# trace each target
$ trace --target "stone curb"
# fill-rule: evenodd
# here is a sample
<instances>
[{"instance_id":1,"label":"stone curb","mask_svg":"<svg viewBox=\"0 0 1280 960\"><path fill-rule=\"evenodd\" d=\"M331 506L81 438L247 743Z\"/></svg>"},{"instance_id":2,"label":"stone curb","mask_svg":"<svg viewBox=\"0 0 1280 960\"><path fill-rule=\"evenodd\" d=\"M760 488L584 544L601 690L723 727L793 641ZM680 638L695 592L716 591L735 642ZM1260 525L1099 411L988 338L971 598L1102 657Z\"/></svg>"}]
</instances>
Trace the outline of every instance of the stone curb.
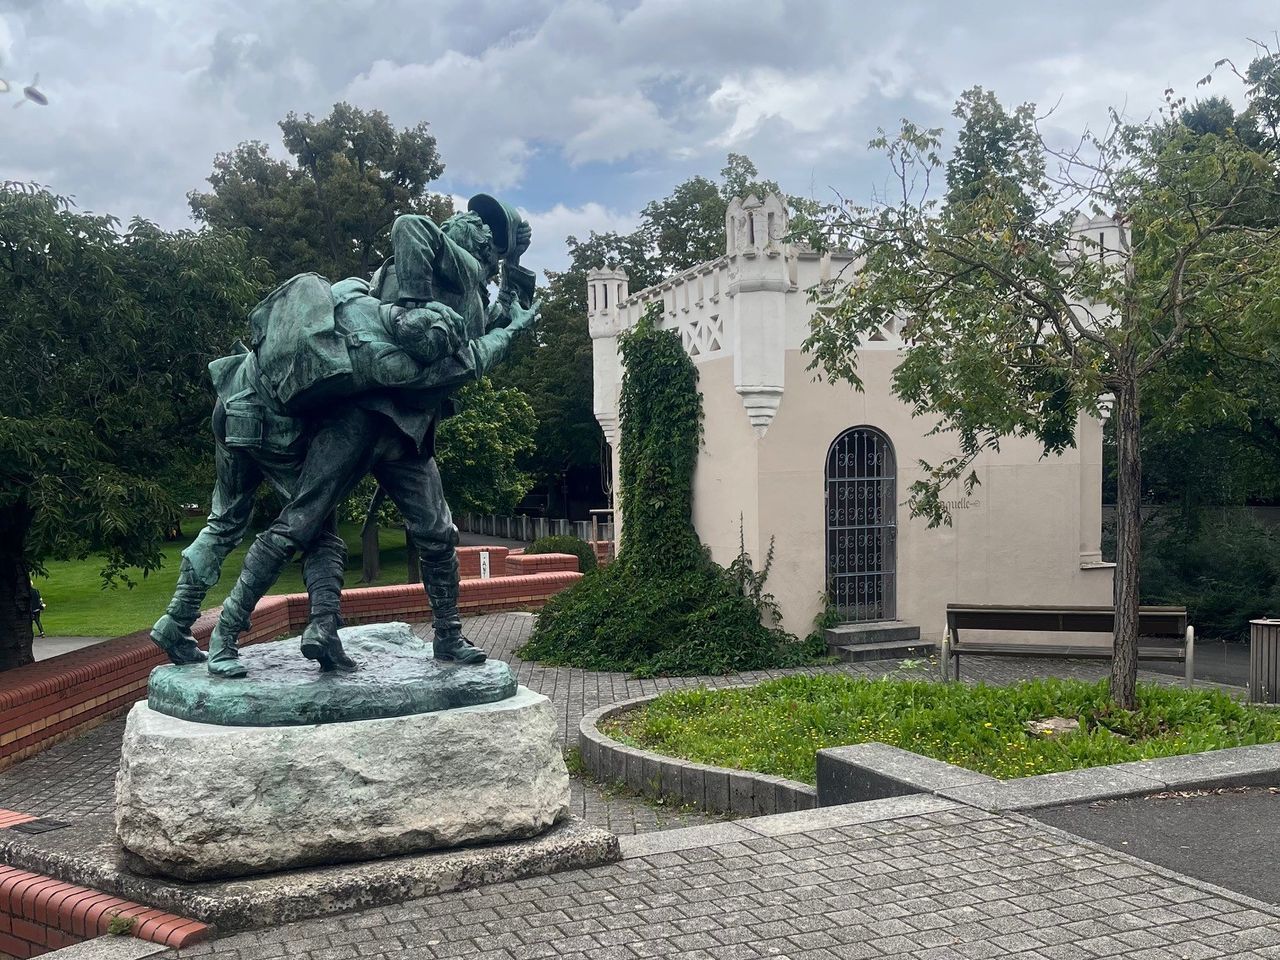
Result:
<instances>
[{"instance_id":1,"label":"stone curb","mask_svg":"<svg viewBox=\"0 0 1280 960\"><path fill-rule=\"evenodd\" d=\"M835 796L837 802L913 793L930 794L993 812L1021 811L1171 791L1243 786L1267 786L1280 783L1280 743L1262 744L1094 767L1003 781L878 742L819 750L819 787L825 800ZM850 797L850 788L862 793Z\"/></svg>"},{"instance_id":2,"label":"stone curb","mask_svg":"<svg viewBox=\"0 0 1280 960\"><path fill-rule=\"evenodd\" d=\"M817 792L813 786L779 777L695 763L626 746L601 733L599 724L620 714L632 711L654 700L660 693L605 706L586 714L579 723L579 746L584 766L599 782L619 784L653 800L672 800L710 812L756 817L811 809L817 806ZM755 684L715 688L718 689L747 689Z\"/></svg>"},{"instance_id":3,"label":"stone curb","mask_svg":"<svg viewBox=\"0 0 1280 960\"><path fill-rule=\"evenodd\" d=\"M43 954L42 956L51 960L142 960L169 952L171 948L166 945L153 943L126 936L105 935Z\"/></svg>"},{"instance_id":4,"label":"stone curb","mask_svg":"<svg viewBox=\"0 0 1280 960\"><path fill-rule=\"evenodd\" d=\"M619 783L651 799L673 799L707 811L757 817L818 808L820 793L827 806L927 794L993 812L1023 811L1171 791L1280 784L1280 743L1262 744L1129 762L1004 781L879 742L818 750L818 788L777 777L696 763L629 747L599 732L601 722L642 707L662 694L653 694L602 707L585 715L579 725L579 746L585 768L601 782ZM749 689L753 684L715 689Z\"/></svg>"}]
</instances>

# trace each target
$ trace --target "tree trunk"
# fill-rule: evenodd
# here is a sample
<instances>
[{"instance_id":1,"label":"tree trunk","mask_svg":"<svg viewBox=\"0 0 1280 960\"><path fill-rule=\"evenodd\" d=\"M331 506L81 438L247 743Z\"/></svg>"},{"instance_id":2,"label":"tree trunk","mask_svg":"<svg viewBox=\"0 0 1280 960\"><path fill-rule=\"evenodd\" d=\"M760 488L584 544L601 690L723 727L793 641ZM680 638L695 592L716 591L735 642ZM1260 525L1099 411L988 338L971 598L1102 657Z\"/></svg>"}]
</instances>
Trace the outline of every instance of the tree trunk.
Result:
<instances>
[{"instance_id":1,"label":"tree trunk","mask_svg":"<svg viewBox=\"0 0 1280 960\"><path fill-rule=\"evenodd\" d=\"M31 520L30 511L22 504L0 509L0 671L34 662L29 573L25 559L25 541Z\"/></svg>"},{"instance_id":2,"label":"tree trunk","mask_svg":"<svg viewBox=\"0 0 1280 960\"><path fill-rule=\"evenodd\" d=\"M371 515L364 522L361 533L362 555L362 582L366 584L372 584L380 575L380 559L379 528L376 517Z\"/></svg>"},{"instance_id":3,"label":"tree trunk","mask_svg":"<svg viewBox=\"0 0 1280 960\"><path fill-rule=\"evenodd\" d=\"M1141 468L1139 406L1136 376L1128 373L1117 390L1114 410L1117 453L1116 560L1114 579L1115 633L1110 686L1112 700L1123 709L1135 709L1138 641L1139 566L1141 531Z\"/></svg>"},{"instance_id":4,"label":"tree trunk","mask_svg":"<svg viewBox=\"0 0 1280 960\"><path fill-rule=\"evenodd\" d=\"M380 546L378 533L379 527L378 518L381 506L386 496L385 491L380 485L377 486L368 506L361 533L362 551L362 582L368 584L374 582L380 574Z\"/></svg>"},{"instance_id":5,"label":"tree trunk","mask_svg":"<svg viewBox=\"0 0 1280 960\"><path fill-rule=\"evenodd\" d=\"M420 582L421 573L420 566L420 554L415 540L406 526L405 528L408 573L406 582L411 584Z\"/></svg>"}]
</instances>

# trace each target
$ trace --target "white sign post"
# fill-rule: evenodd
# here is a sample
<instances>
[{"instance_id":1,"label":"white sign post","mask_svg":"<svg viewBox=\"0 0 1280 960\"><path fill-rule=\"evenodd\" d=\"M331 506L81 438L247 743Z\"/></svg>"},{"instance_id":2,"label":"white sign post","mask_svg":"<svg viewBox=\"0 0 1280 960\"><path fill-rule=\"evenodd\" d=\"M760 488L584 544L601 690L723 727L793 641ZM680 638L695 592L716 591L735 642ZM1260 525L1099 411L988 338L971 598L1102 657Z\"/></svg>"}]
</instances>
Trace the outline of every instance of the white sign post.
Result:
<instances>
[{"instance_id":1,"label":"white sign post","mask_svg":"<svg viewBox=\"0 0 1280 960\"><path fill-rule=\"evenodd\" d=\"M490 552L486 550L480 552L480 578L485 579L490 578Z\"/></svg>"}]
</instances>

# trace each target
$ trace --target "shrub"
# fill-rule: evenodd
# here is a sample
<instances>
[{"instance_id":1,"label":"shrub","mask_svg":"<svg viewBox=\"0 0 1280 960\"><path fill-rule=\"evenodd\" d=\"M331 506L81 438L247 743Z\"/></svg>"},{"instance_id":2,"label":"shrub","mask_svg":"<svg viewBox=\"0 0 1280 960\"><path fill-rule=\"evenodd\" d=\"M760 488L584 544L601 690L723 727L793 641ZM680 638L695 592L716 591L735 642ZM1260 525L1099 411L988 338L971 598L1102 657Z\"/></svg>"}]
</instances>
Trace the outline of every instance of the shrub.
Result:
<instances>
[{"instance_id":1,"label":"shrub","mask_svg":"<svg viewBox=\"0 0 1280 960\"><path fill-rule=\"evenodd\" d=\"M619 556L612 564L591 572L545 605L530 641L519 652L526 659L596 670L633 672L638 676L720 674L737 670L763 669L802 662L809 649L764 620L773 621L777 606L763 588L773 548L763 570L756 573L744 548L728 570L712 561L692 525L692 479L700 442L702 413L695 369L674 332L657 330L650 312L633 331L619 339L625 368L621 398L620 499L624 521Z\"/></svg>"},{"instance_id":2,"label":"shrub","mask_svg":"<svg viewBox=\"0 0 1280 960\"><path fill-rule=\"evenodd\" d=\"M554 535L537 539L525 550L525 554L543 554L554 553L575 555L579 562L579 571L585 574L596 569L597 559L593 547L578 537L567 535Z\"/></svg>"},{"instance_id":3,"label":"shrub","mask_svg":"<svg viewBox=\"0 0 1280 960\"><path fill-rule=\"evenodd\" d=\"M784 632L762 625L759 609L741 593L738 582L723 568L709 561L663 577L639 576L635 567L620 560L590 573L569 589L550 599L541 612L532 638L520 652L522 657L556 665L570 665L592 670L632 672L639 676L721 674L734 671L764 669L788 663L788 647L797 647Z\"/></svg>"}]
</instances>

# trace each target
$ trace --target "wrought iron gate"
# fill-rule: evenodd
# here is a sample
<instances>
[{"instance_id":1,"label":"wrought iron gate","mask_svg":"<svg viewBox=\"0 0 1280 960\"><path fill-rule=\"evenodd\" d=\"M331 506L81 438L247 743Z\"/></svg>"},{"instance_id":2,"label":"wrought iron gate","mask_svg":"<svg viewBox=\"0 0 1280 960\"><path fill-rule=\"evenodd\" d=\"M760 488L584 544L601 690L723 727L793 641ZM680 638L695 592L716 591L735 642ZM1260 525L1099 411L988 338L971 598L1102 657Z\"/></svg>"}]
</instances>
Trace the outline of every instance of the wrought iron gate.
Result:
<instances>
[{"instance_id":1,"label":"wrought iron gate","mask_svg":"<svg viewBox=\"0 0 1280 960\"><path fill-rule=\"evenodd\" d=\"M861 427L844 431L829 448L826 470L826 563L828 596L845 621L857 622L893 619L896 614L896 461L888 437L873 428Z\"/></svg>"}]
</instances>

